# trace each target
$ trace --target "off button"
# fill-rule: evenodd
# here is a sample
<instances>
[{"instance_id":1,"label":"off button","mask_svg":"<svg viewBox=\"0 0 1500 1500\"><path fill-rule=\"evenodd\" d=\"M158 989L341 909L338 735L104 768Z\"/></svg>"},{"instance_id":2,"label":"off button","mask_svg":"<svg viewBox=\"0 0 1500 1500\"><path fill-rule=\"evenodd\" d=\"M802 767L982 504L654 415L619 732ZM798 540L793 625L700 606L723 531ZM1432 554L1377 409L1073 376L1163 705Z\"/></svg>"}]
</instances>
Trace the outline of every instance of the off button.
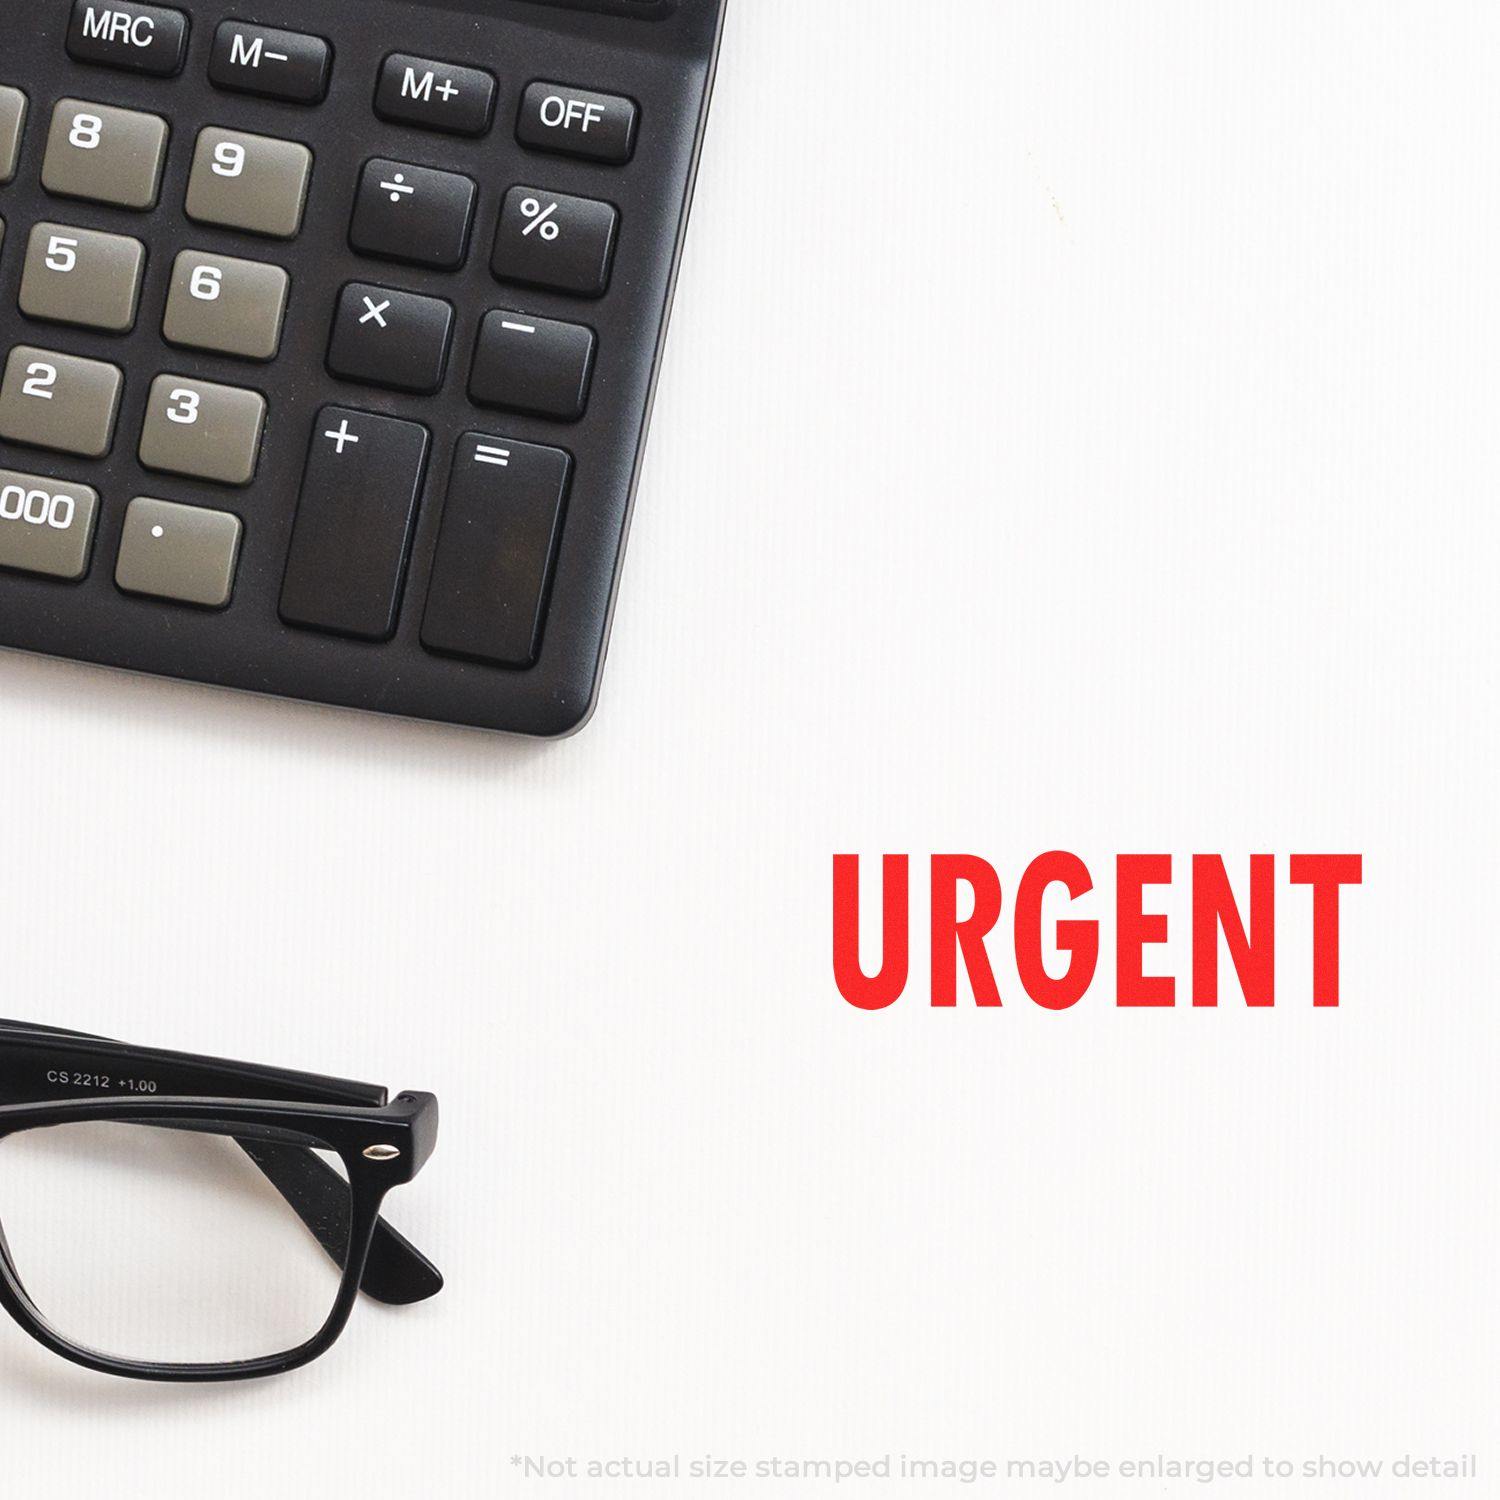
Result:
<instances>
[{"instance_id":1,"label":"off button","mask_svg":"<svg viewBox=\"0 0 1500 1500\"><path fill-rule=\"evenodd\" d=\"M639 111L632 99L582 90L548 82L534 82L524 91L516 134L523 146L615 165L628 163L634 151Z\"/></svg>"}]
</instances>

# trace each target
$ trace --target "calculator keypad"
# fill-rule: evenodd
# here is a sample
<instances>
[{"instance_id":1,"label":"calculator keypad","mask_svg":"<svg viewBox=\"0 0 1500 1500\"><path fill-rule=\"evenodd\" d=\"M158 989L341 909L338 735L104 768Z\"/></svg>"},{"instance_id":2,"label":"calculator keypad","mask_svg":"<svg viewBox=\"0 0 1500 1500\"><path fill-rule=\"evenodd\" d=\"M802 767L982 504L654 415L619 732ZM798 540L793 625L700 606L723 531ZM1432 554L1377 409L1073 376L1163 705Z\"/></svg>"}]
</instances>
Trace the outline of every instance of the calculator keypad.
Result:
<instances>
[{"instance_id":1,"label":"calculator keypad","mask_svg":"<svg viewBox=\"0 0 1500 1500\"><path fill-rule=\"evenodd\" d=\"M20 309L30 318L124 334L135 324L147 249L138 239L54 223L34 225L27 250L19 296Z\"/></svg>"},{"instance_id":2,"label":"calculator keypad","mask_svg":"<svg viewBox=\"0 0 1500 1500\"><path fill-rule=\"evenodd\" d=\"M199 132L186 199L186 215L199 223L222 226L274 239L294 239L300 230L313 166L312 152L301 143L214 127Z\"/></svg>"},{"instance_id":3,"label":"calculator keypad","mask_svg":"<svg viewBox=\"0 0 1500 1500\"><path fill-rule=\"evenodd\" d=\"M152 382L139 451L140 463L147 469L233 486L247 486L255 476L267 407L265 398L257 392L164 373Z\"/></svg>"},{"instance_id":4,"label":"calculator keypad","mask_svg":"<svg viewBox=\"0 0 1500 1500\"><path fill-rule=\"evenodd\" d=\"M722 0L597 16L571 2L530 4L524 25L491 0L317 0L239 7L226 0L28 0L38 23L10 29L0 61L0 643L391 712L553 735L577 726L593 706L694 165Z\"/></svg>"},{"instance_id":5,"label":"calculator keypad","mask_svg":"<svg viewBox=\"0 0 1500 1500\"><path fill-rule=\"evenodd\" d=\"M87 569L100 498L92 487L14 471L0 470L0 567L71 581L82 578Z\"/></svg>"},{"instance_id":6,"label":"calculator keypad","mask_svg":"<svg viewBox=\"0 0 1500 1500\"><path fill-rule=\"evenodd\" d=\"M290 287L289 273L277 265L190 250L178 254L173 269L162 330L164 339L171 344L253 361L270 361L276 357L280 345Z\"/></svg>"},{"instance_id":7,"label":"calculator keypad","mask_svg":"<svg viewBox=\"0 0 1500 1500\"><path fill-rule=\"evenodd\" d=\"M92 459L104 456L112 445L125 374L115 365L29 346L18 346L11 351L0 387L0 439Z\"/></svg>"},{"instance_id":8,"label":"calculator keypad","mask_svg":"<svg viewBox=\"0 0 1500 1500\"><path fill-rule=\"evenodd\" d=\"M155 115L76 99L63 99L54 108L42 171L43 186L54 195L143 211L156 205L170 130L165 119Z\"/></svg>"},{"instance_id":9,"label":"calculator keypad","mask_svg":"<svg viewBox=\"0 0 1500 1500\"><path fill-rule=\"evenodd\" d=\"M127 507L114 578L122 591L216 610L228 606L232 595L244 525L231 513L138 496Z\"/></svg>"},{"instance_id":10,"label":"calculator keypad","mask_svg":"<svg viewBox=\"0 0 1500 1500\"><path fill-rule=\"evenodd\" d=\"M18 89L6 86L0 88L0 185L8 184L14 179L21 140L28 110L27 96Z\"/></svg>"}]
</instances>

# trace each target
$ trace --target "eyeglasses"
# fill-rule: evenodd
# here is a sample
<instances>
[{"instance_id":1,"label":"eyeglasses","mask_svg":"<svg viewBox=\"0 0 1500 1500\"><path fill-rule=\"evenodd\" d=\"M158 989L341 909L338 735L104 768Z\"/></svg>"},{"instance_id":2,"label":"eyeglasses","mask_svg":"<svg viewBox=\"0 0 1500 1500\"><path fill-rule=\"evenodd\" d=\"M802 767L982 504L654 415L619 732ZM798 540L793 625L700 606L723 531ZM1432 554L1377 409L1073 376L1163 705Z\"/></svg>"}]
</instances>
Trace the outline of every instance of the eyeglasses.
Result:
<instances>
[{"instance_id":1,"label":"eyeglasses","mask_svg":"<svg viewBox=\"0 0 1500 1500\"><path fill-rule=\"evenodd\" d=\"M439 1271L380 1216L385 1195L414 1178L435 1149L439 1106L431 1094L403 1093L393 1101L377 1086L127 1045L26 1023L0 1021L0 1303L29 1334L58 1355L96 1371L132 1378L167 1381L239 1380L288 1372L324 1354L343 1330L361 1291L380 1303L409 1304L432 1297L443 1285Z\"/></svg>"}]
</instances>

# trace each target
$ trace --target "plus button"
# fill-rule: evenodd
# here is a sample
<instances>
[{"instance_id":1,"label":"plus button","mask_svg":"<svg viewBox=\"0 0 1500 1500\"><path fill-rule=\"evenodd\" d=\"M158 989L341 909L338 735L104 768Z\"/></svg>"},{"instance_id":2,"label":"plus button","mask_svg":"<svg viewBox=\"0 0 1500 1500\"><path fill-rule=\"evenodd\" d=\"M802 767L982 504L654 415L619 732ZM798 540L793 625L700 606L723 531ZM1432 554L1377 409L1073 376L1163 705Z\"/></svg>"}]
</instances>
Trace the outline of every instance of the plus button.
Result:
<instances>
[{"instance_id":1,"label":"plus button","mask_svg":"<svg viewBox=\"0 0 1500 1500\"><path fill-rule=\"evenodd\" d=\"M352 443L357 444L361 439L350 430L348 419L344 417L339 428L325 432L324 437L334 441L338 455L342 456L346 444Z\"/></svg>"}]
</instances>

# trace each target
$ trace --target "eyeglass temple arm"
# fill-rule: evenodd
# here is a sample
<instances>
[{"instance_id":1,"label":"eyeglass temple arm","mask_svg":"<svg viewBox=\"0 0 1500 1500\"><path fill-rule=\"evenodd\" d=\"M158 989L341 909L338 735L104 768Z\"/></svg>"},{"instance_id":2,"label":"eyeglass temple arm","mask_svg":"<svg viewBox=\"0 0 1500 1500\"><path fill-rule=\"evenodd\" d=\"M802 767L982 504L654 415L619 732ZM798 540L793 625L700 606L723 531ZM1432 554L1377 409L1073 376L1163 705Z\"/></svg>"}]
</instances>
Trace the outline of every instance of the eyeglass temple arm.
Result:
<instances>
[{"instance_id":1,"label":"eyeglass temple arm","mask_svg":"<svg viewBox=\"0 0 1500 1500\"><path fill-rule=\"evenodd\" d=\"M19 1041L27 1036L81 1044L100 1044L116 1060L133 1058L167 1071L165 1091L185 1095L383 1108L388 1103L388 1091L378 1086L248 1064L134 1047L101 1036L28 1023L0 1020L0 1047L10 1032ZM237 1142L336 1263L343 1265L347 1248L349 1195L347 1182L312 1149L242 1140ZM438 1269L382 1216L377 1222L360 1289L377 1302L403 1306L429 1298L442 1289L443 1279Z\"/></svg>"}]
</instances>

